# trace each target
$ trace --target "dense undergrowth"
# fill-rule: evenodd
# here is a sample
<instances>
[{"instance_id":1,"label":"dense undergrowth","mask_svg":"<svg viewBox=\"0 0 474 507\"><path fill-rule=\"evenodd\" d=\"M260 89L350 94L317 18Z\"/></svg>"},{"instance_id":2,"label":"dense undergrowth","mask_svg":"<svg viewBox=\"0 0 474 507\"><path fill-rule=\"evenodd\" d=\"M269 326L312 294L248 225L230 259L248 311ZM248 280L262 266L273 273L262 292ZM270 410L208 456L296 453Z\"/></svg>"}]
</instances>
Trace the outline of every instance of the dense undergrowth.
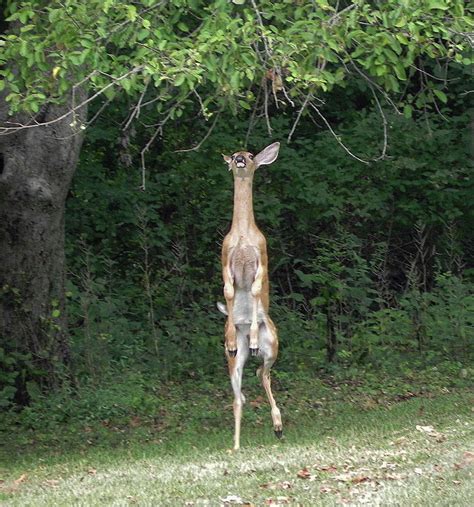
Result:
<instances>
[{"instance_id":1,"label":"dense undergrowth","mask_svg":"<svg viewBox=\"0 0 474 507\"><path fill-rule=\"evenodd\" d=\"M282 146L280 158L272 167L258 169L255 184L255 210L257 222L267 236L270 256L271 314L279 329L280 353L274 378L281 387L299 378L313 379L331 377L361 382L366 390L391 388L397 396L420 389L409 385L417 377L451 377L454 384L471 375L474 346L474 283L472 265L472 181L466 112L454 113L447 124L435 115L418 120L392 117L389 157L366 166L348 157L328 132L314 131L314 124L302 121L291 144ZM124 141L110 117L90 131L72 192L67 203L68 309L71 339L70 363L66 369L58 365L62 386L45 397L39 380L44 372L29 369L29 358L0 353L1 405L11 411L3 420L27 429L83 426L89 420L101 424L125 424L134 417L154 418L159 409L158 400L173 396L181 382L192 395L184 403L201 391L212 393L227 392L223 347L223 319L214 304L223 298L220 275L220 243L229 226L232 209L232 182L219 153L230 153L244 144L248 121L222 121L208 140L208 149L181 155L174 150L193 144L195 125L188 122L173 130L148 163L147 192L139 191L140 176L133 165L143 132L136 132ZM380 147L378 116L366 111L341 111L336 99L332 111L347 144L374 158ZM19 362L24 366L30 404L18 414L12 405ZM283 114L273 121L274 139L283 139L293 121ZM262 124L256 124L251 140L256 151L269 142Z\"/></svg>"},{"instance_id":2,"label":"dense undergrowth","mask_svg":"<svg viewBox=\"0 0 474 507\"><path fill-rule=\"evenodd\" d=\"M472 188L467 116L463 112L444 123L436 115L420 121L391 117L390 157L366 166L348 157L328 132L315 132L311 123L302 123L292 144L282 146L280 158L273 167L259 169L255 178L255 214L269 244L272 315L279 329L281 348L278 370L289 374L331 368L384 368L396 371L402 362L425 367L448 361L470 363L474 348L474 285L472 265L472 210L469 204ZM102 376L104 372L128 369L153 372L164 380L214 377L222 365L223 319L214 306L222 297L220 270L220 243L229 226L232 210L232 181L219 154L231 152L244 143L247 120L221 123L209 139L209 149L180 155L173 151L193 142L193 125L184 124L160 147L144 193L138 189L138 174L119 162L128 154L133 161L134 143L128 138L128 153L116 152L116 127L92 130L68 206L69 306L76 382ZM339 128L349 144L368 157L376 155L380 142L377 116L366 112L338 113L337 103L332 109L345 120ZM283 114L273 122L274 138L282 138L292 121ZM269 141L263 125L258 124L252 135L252 145L259 149Z\"/></svg>"}]
</instances>

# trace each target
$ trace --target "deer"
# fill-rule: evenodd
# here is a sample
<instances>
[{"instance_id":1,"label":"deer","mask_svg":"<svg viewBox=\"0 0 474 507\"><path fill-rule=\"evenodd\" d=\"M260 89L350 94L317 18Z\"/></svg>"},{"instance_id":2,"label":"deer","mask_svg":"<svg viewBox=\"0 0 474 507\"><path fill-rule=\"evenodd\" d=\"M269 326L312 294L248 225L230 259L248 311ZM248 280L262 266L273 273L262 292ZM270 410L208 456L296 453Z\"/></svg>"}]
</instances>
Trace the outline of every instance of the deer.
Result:
<instances>
[{"instance_id":1,"label":"deer","mask_svg":"<svg viewBox=\"0 0 474 507\"><path fill-rule=\"evenodd\" d=\"M239 151L230 156L222 155L234 177L234 203L232 223L229 233L225 236L222 247L222 270L225 304L217 303L218 309L227 316L225 327L225 351L231 383L234 395L233 409L234 415L234 452L240 448L240 435L242 410L245 400L242 390L242 379L244 366L249 356L257 356L263 360L263 365L257 369L257 376L260 378L270 404L274 432L277 437L281 439L283 430L280 411L273 396L271 386L270 371L278 355L278 339L276 327L269 315L269 282L266 238L257 226L254 220L252 187L255 172L260 166L272 164L278 157L280 143L275 141L256 155L245 151Z\"/></svg>"}]
</instances>

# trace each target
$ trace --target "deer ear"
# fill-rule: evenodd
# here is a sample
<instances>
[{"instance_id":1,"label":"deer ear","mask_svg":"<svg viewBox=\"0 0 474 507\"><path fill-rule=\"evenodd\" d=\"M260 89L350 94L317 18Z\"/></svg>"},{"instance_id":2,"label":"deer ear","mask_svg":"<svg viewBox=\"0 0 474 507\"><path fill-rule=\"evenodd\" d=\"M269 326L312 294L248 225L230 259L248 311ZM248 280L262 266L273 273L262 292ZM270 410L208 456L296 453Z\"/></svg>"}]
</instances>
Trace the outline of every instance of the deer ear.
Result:
<instances>
[{"instance_id":1,"label":"deer ear","mask_svg":"<svg viewBox=\"0 0 474 507\"><path fill-rule=\"evenodd\" d=\"M222 154L223 157L225 162L228 164L230 164L232 159L231 158L231 157L224 154Z\"/></svg>"},{"instance_id":2,"label":"deer ear","mask_svg":"<svg viewBox=\"0 0 474 507\"><path fill-rule=\"evenodd\" d=\"M268 146L255 156L255 163L258 168L261 165L268 165L272 163L277 159L279 151L280 146L280 142L275 142Z\"/></svg>"}]
</instances>

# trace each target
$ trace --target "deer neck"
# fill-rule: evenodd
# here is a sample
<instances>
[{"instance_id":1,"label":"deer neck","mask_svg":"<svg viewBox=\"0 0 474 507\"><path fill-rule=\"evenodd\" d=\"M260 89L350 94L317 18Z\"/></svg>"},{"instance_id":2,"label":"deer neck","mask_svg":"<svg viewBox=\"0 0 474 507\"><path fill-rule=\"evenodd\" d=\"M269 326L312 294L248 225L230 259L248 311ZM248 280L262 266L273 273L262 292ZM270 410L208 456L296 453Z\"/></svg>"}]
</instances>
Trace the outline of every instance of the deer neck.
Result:
<instances>
[{"instance_id":1,"label":"deer neck","mask_svg":"<svg viewBox=\"0 0 474 507\"><path fill-rule=\"evenodd\" d=\"M253 202L252 191L253 177L247 177L244 178L236 176L234 179L234 205L232 225L232 230L236 231L240 234L245 234L250 229L256 226L253 211Z\"/></svg>"}]
</instances>

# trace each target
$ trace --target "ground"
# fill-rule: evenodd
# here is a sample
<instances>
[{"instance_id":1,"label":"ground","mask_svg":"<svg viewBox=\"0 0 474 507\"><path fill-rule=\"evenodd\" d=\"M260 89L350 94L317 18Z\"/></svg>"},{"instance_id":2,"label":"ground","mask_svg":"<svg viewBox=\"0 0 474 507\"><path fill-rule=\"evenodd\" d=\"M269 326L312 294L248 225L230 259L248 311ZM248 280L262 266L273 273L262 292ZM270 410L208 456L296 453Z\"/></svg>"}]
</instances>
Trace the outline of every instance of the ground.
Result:
<instances>
[{"instance_id":1,"label":"ground","mask_svg":"<svg viewBox=\"0 0 474 507\"><path fill-rule=\"evenodd\" d=\"M0 503L7 506L128 505L207 505L212 506L235 505L346 505L469 506L474 504L474 457L473 392L467 387L441 387L432 392L407 392L402 396L366 394L355 385L313 384L300 381L287 390L277 383L276 392L283 410L285 437L279 441L273 435L268 405L261 395L255 382L248 386L242 433L242 450L231 453L232 435L231 399L226 390L218 391L213 399L208 389L195 393L192 400L182 399L183 387L173 405L177 414L163 415L160 422L148 425L144 416L134 416L124 428L105 420L98 426L82 426L69 441L59 430L55 435L21 430L7 438L1 468Z\"/></svg>"}]
</instances>

